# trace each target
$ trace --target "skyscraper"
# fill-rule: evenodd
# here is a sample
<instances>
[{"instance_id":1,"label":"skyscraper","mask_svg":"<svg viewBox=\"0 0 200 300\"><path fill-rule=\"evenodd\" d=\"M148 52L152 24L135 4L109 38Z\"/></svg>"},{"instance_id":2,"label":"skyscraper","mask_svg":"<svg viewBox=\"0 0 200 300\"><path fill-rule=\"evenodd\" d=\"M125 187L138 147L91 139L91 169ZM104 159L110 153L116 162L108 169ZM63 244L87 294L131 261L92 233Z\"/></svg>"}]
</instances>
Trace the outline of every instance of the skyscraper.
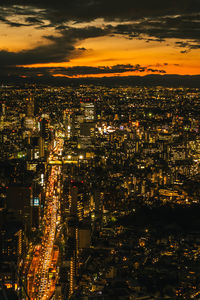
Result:
<instances>
[{"instance_id":1,"label":"skyscraper","mask_svg":"<svg viewBox=\"0 0 200 300\"><path fill-rule=\"evenodd\" d=\"M34 116L34 98L32 94L30 94L26 99L26 116L24 120L24 125L27 130L32 131L33 131L35 123Z\"/></svg>"},{"instance_id":2,"label":"skyscraper","mask_svg":"<svg viewBox=\"0 0 200 300\"><path fill-rule=\"evenodd\" d=\"M45 139L46 140L48 139L49 135L49 124L47 119L43 118L40 123L40 125L41 137Z\"/></svg>"},{"instance_id":3,"label":"skyscraper","mask_svg":"<svg viewBox=\"0 0 200 300\"><path fill-rule=\"evenodd\" d=\"M34 98L32 94L30 94L26 99L27 102L26 103L27 112L26 113L27 117L34 117Z\"/></svg>"},{"instance_id":4,"label":"skyscraper","mask_svg":"<svg viewBox=\"0 0 200 300\"><path fill-rule=\"evenodd\" d=\"M68 230L70 253L70 264L69 277L70 275L69 282L69 298L70 298L74 291L74 290L76 283L76 278L78 274L78 270L79 268L78 264L79 248L78 243L79 245L79 222L82 221L83 217L83 190L82 185L84 185L80 182L76 182L72 181L70 184L69 197L69 201L70 217L68 223Z\"/></svg>"},{"instance_id":5,"label":"skyscraper","mask_svg":"<svg viewBox=\"0 0 200 300\"><path fill-rule=\"evenodd\" d=\"M94 122L95 120L95 108L93 103L87 102L85 103L81 103L81 108L83 112L85 119L86 122Z\"/></svg>"}]
</instances>

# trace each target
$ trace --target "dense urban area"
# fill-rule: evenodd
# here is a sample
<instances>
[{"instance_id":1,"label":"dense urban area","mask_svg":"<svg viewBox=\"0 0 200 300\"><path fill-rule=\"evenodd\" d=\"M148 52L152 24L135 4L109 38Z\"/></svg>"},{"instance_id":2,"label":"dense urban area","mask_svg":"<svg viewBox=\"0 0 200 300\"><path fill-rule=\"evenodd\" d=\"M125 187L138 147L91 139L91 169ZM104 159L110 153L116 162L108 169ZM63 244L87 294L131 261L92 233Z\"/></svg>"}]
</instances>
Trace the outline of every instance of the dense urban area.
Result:
<instances>
[{"instance_id":1,"label":"dense urban area","mask_svg":"<svg viewBox=\"0 0 200 300\"><path fill-rule=\"evenodd\" d=\"M70 86L66 87L30 86L25 87L1 86L0 91L0 270L0 299L11 300L108 299L199 299L200 295L200 126L200 89L191 88L143 87L111 87L88 85L81 85L77 87Z\"/></svg>"}]
</instances>

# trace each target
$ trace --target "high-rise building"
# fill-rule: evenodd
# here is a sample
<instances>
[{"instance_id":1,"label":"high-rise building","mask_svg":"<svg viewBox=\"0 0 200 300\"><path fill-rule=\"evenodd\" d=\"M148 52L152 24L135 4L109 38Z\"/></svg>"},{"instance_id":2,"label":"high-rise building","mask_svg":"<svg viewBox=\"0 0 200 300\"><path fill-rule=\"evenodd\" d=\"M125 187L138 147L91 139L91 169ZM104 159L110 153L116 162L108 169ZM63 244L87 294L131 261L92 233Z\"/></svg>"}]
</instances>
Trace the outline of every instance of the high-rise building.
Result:
<instances>
[{"instance_id":1,"label":"high-rise building","mask_svg":"<svg viewBox=\"0 0 200 300\"><path fill-rule=\"evenodd\" d=\"M5 258L7 260L13 261L17 261L22 257L23 249L23 228L21 223L16 221L14 222L10 222L3 225L0 231L0 252L1 258Z\"/></svg>"},{"instance_id":2,"label":"high-rise building","mask_svg":"<svg viewBox=\"0 0 200 300\"><path fill-rule=\"evenodd\" d=\"M70 215L77 218L80 222L83 218L83 213L84 215L83 206L83 192L81 189L81 184L77 182L73 182L71 185L70 190L69 201L70 199L69 207L70 205Z\"/></svg>"},{"instance_id":3,"label":"high-rise building","mask_svg":"<svg viewBox=\"0 0 200 300\"><path fill-rule=\"evenodd\" d=\"M78 249L85 249L90 247L91 239L91 233L90 228L84 227L80 228L79 227L78 234Z\"/></svg>"},{"instance_id":4,"label":"high-rise building","mask_svg":"<svg viewBox=\"0 0 200 300\"><path fill-rule=\"evenodd\" d=\"M81 103L81 108L83 112L84 116L86 122L94 122L95 120L95 108L94 104L89 102L84 102L86 103Z\"/></svg>"},{"instance_id":5,"label":"high-rise building","mask_svg":"<svg viewBox=\"0 0 200 300\"><path fill-rule=\"evenodd\" d=\"M49 123L47 119L43 118L40 123L40 127L41 137L45 139L46 141L49 137Z\"/></svg>"},{"instance_id":6,"label":"high-rise building","mask_svg":"<svg viewBox=\"0 0 200 300\"><path fill-rule=\"evenodd\" d=\"M69 299L74 291L76 284L76 279L78 274L79 268L79 246L81 245L82 249L88 245L89 235L87 231L83 231L79 234L79 223L83 220L84 210L84 205L83 201L84 197L84 191L83 182L75 181L71 180L69 188L69 207L70 217L68 223L68 235L69 239L68 242L70 259L69 274ZM79 245L80 241L82 243Z\"/></svg>"},{"instance_id":7,"label":"high-rise building","mask_svg":"<svg viewBox=\"0 0 200 300\"><path fill-rule=\"evenodd\" d=\"M45 156L44 147L44 139L45 138L41 137L39 139L39 157L42 158Z\"/></svg>"},{"instance_id":8,"label":"high-rise building","mask_svg":"<svg viewBox=\"0 0 200 300\"><path fill-rule=\"evenodd\" d=\"M33 191L31 186L30 185L14 183L10 185L9 185L7 189L7 200L6 205L7 203L7 209L14 212L20 219L25 224L26 228L29 228L30 224L31 207L31 203L33 196Z\"/></svg>"},{"instance_id":9,"label":"high-rise building","mask_svg":"<svg viewBox=\"0 0 200 300\"><path fill-rule=\"evenodd\" d=\"M80 124L80 135L84 137L90 137L94 135L95 129L95 123L93 122L84 122Z\"/></svg>"},{"instance_id":10,"label":"high-rise building","mask_svg":"<svg viewBox=\"0 0 200 300\"><path fill-rule=\"evenodd\" d=\"M77 265L78 257L78 223L76 218L74 217L72 217L68 219L68 248L70 260L69 271L69 293L68 291L69 298L70 298L74 291L74 290L76 283L76 279L78 268L78 263Z\"/></svg>"},{"instance_id":11,"label":"high-rise building","mask_svg":"<svg viewBox=\"0 0 200 300\"><path fill-rule=\"evenodd\" d=\"M81 103L81 107L83 118L82 123L81 121L80 126L78 138L78 142L79 148L84 149L92 147L92 139L95 135L95 108L93 103Z\"/></svg>"},{"instance_id":12,"label":"high-rise building","mask_svg":"<svg viewBox=\"0 0 200 300\"><path fill-rule=\"evenodd\" d=\"M33 130L35 125L34 112L34 98L32 94L30 94L26 99L26 116L24 120L24 125L26 129L31 131Z\"/></svg>"},{"instance_id":13,"label":"high-rise building","mask_svg":"<svg viewBox=\"0 0 200 300\"><path fill-rule=\"evenodd\" d=\"M65 129L65 133L66 137L70 138L70 137L72 134L72 111L68 109L66 109L65 111L64 109L63 116L63 121Z\"/></svg>"},{"instance_id":14,"label":"high-rise building","mask_svg":"<svg viewBox=\"0 0 200 300\"><path fill-rule=\"evenodd\" d=\"M26 99L26 105L27 111L26 113L27 117L34 117L34 98L32 94L30 94Z\"/></svg>"}]
</instances>

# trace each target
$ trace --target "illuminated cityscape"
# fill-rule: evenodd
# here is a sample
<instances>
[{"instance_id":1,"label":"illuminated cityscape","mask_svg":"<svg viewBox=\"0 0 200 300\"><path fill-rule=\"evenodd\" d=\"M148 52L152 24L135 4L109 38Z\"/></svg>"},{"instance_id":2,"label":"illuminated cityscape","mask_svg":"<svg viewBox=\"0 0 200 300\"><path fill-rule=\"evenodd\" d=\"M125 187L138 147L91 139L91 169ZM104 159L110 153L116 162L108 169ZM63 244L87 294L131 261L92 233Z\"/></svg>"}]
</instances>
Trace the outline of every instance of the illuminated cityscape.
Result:
<instances>
[{"instance_id":1,"label":"illuminated cityscape","mask_svg":"<svg viewBox=\"0 0 200 300\"><path fill-rule=\"evenodd\" d=\"M0 121L1 152L0 221L0 254L1 259L0 276L0 299L50 300L81 299L198 299L200 292L199 278L200 274L200 224L199 220L200 204L200 138L199 134L200 92L198 88L138 87L112 87L96 85L82 85L75 87L55 87L37 86L17 87L7 86L0 89L1 112Z\"/></svg>"},{"instance_id":2,"label":"illuminated cityscape","mask_svg":"<svg viewBox=\"0 0 200 300\"><path fill-rule=\"evenodd\" d=\"M179 300L200 299L200 50L200 0L139 0L58 0L0 0L0 300Z\"/></svg>"}]
</instances>

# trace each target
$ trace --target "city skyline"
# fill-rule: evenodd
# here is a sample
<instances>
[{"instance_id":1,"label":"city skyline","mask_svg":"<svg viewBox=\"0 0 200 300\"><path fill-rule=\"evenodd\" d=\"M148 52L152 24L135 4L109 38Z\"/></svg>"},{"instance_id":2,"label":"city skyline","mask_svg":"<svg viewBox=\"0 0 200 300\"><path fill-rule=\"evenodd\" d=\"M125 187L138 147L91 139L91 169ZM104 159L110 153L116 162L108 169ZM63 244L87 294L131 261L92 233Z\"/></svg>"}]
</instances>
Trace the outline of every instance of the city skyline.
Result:
<instances>
[{"instance_id":1,"label":"city skyline","mask_svg":"<svg viewBox=\"0 0 200 300\"><path fill-rule=\"evenodd\" d=\"M89 85L52 87L39 85L31 86L0 86L0 158L0 299L19 300L36 300L135 299L190 299L199 297L200 225L199 219L200 207L200 147L199 124L200 92L199 88L149 87L136 87Z\"/></svg>"},{"instance_id":2,"label":"city skyline","mask_svg":"<svg viewBox=\"0 0 200 300\"><path fill-rule=\"evenodd\" d=\"M199 41L200 31L199 23L200 19L200 4L198 0L169 2L149 1L144 0L137 3L130 1L88 1L81 2L77 0L68 2L60 1L56 3L52 1L33 1L12 1L2 1L0 5L0 33L1 37L0 50L0 79L2 83L10 81L31 79L36 82L47 80L71 78L99 77L112 77L141 76L154 74L163 75L175 74L180 75L199 75L200 63Z\"/></svg>"},{"instance_id":3,"label":"city skyline","mask_svg":"<svg viewBox=\"0 0 200 300\"><path fill-rule=\"evenodd\" d=\"M195 299L200 298L200 133L200 0L143 0L139 1L97 0L2 0L0 4L0 253L0 300L52 300L127 299L132 300Z\"/></svg>"}]
</instances>

